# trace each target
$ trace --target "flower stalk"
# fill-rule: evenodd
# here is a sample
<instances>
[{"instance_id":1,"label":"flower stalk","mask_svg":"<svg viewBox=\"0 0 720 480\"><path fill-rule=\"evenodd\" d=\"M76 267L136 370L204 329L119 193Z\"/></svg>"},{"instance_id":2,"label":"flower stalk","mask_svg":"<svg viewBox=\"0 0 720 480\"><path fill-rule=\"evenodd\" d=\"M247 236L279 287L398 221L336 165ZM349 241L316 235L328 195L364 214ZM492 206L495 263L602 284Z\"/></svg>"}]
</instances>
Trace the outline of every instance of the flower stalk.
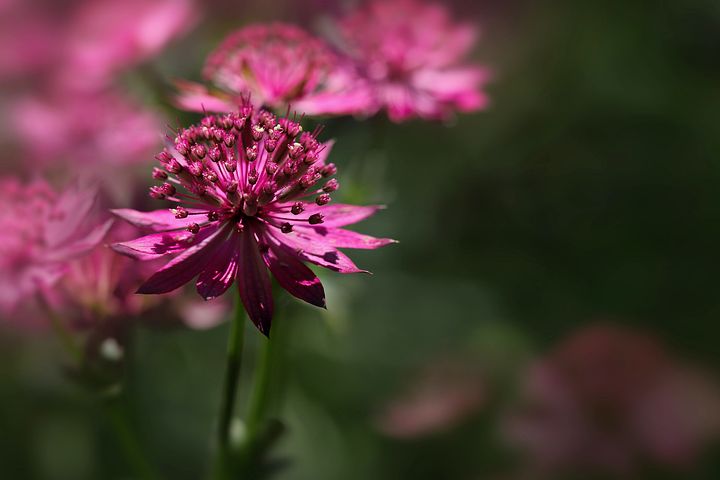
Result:
<instances>
[{"instance_id":1,"label":"flower stalk","mask_svg":"<svg viewBox=\"0 0 720 480\"><path fill-rule=\"evenodd\" d=\"M231 324L226 357L226 369L221 402L218 432L218 470L221 478L226 478L231 454L231 428L236 400L242 362L242 352L244 340L244 323L245 315L242 302L237 298L235 311Z\"/></svg>"}]
</instances>

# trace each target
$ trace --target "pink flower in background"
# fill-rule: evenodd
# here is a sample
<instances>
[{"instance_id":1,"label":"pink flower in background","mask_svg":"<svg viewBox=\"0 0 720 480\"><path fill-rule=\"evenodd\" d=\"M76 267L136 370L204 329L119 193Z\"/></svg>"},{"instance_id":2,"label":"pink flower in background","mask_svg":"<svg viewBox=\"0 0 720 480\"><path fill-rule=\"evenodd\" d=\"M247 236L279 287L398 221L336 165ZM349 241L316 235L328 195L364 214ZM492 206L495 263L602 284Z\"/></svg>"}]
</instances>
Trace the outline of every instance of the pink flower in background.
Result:
<instances>
[{"instance_id":1,"label":"pink flower in background","mask_svg":"<svg viewBox=\"0 0 720 480\"><path fill-rule=\"evenodd\" d=\"M135 295L135 291L145 277L161 265L151 262L140 262L127 257L117 255L107 244L139 233L137 229L128 224L116 224L101 242L85 255L69 263L62 278L47 293L48 300L54 310L59 312L76 326L90 328L110 317L128 317L139 314L159 302Z\"/></svg>"},{"instance_id":2,"label":"pink flower in background","mask_svg":"<svg viewBox=\"0 0 720 480\"><path fill-rule=\"evenodd\" d=\"M368 112L372 105L369 91L356 74L352 66L338 56L321 40L292 25L276 23L268 25L255 25L243 28L233 33L209 56L204 69L204 77L218 90L210 91L201 85L184 82L178 84L181 91L177 101L181 108L198 111L230 112L236 110L243 96L250 95L253 103L284 112L288 108L311 115L332 115L359 114Z\"/></svg>"},{"instance_id":3,"label":"pink flower in background","mask_svg":"<svg viewBox=\"0 0 720 480\"><path fill-rule=\"evenodd\" d=\"M488 81L489 73L486 68L461 63L475 42L476 32L471 25L453 23L446 8L440 4L429 4L414 0L373 0L339 22L342 47L355 59L370 82L377 108L386 108L391 119L399 122L414 117L429 119L445 119L455 111L469 112L485 108L489 101L480 88Z\"/></svg>"},{"instance_id":4,"label":"pink flower in background","mask_svg":"<svg viewBox=\"0 0 720 480\"><path fill-rule=\"evenodd\" d=\"M48 96L29 96L18 99L13 107L14 128L27 156L31 158L33 163L46 167L65 167L69 164L83 167L84 171L106 171L107 165L124 165L142 163L152 151L156 150L162 139L156 132L162 124L160 118L118 91L103 91L99 92L68 95L59 94Z\"/></svg>"},{"instance_id":5,"label":"pink flower in background","mask_svg":"<svg viewBox=\"0 0 720 480\"><path fill-rule=\"evenodd\" d=\"M479 411L485 406L487 398L487 387L484 376L478 369L466 361L445 360L430 365L425 368L417 380L411 384L410 388L385 407L377 419L378 428L387 435L400 438L414 438L448 430Z\"/></svg>"},{"instance_id":6,"label":"pink flower in background","mask_svg":"<svg viewBox=\"0 0 720 480\"><path fill-rule=\"evenodd\" d=\"M49 185L40 180L25 184L14 178L0 179L0 189L3 193L0 203L0 310L11 313L22 302L55 283L68 270L71 261L89 252L101 241L110 227L111 221L98 223L96 215L97 192L94 188L75 186L67 189L61 194L56 193Z\"/></svg>"},{"instance_id":7,"label":"pink flower in background","mask_svg":"<svg viewBox=\"0 0 720 480\"><path fill-rule=\"evenodd\" d=\"M190 0L155 0L151 1L137 0L95 0L81 2L68 20L67 36L63 44L65 63L61 76L67 85L94 89L103 87L113 80L118 71L134 66L158 54L167 43L192 27L198 19L195 3Z\"/></svg>"},{"instance_id":8,"label":"pink flower in background","mask_svg":"<svg viewBox=\"0 0 720 480\"><path fill-rule=\"evenodd\" d=\"M720 392L714 384L699 372L674 361L657 341L646 335L618 327L598 325L585 329L570 337L548 356L531 367L524 385L524 405L516 409L507 420L506 433L510 442L529 454L530 467L552 479L561 473L601 472L626 475L636 473L645 462L688 469L700 453L704 444L720 433Z\"/></svg>"},{"instance_id":9,"label":"pink flower in background","mask_svg":"<svg viewBox=\"0 0 720 480\"><path fill-rule=\"evenodd\" d=\"M176 202L178 207L145 213L132 210L114 210L115 214L139 227L154 229L157 233L112 246L118 252L144 260L161 258L167 255L178 255L144 283L137 293L157 294L170 292L198 277L196 285L199 294L206 299L219 297L237 280L240 296L250 318L265 335L269 333L274 308L268 268L280 285L293 295L316 306L325 307L324 291L319 279L302 262L309 262L343 273L363 272L337 248L375 249L393 242L364 235L340 228L371 216L379 208L337 204L329 205L331 193L339 187L337 181L331 178L318 188L316 183L335 174L335 165L325 163L331 146L317 141L317 133L303 133L300 124L288 119L279 119L265 110L256 114L247 104L237 113L205 117L201 123L182 130L176 135L174 147L157 156L164 169L156 169L153 176L165 182L150 189L151 197Z\"/></svg>"}]
</instances>

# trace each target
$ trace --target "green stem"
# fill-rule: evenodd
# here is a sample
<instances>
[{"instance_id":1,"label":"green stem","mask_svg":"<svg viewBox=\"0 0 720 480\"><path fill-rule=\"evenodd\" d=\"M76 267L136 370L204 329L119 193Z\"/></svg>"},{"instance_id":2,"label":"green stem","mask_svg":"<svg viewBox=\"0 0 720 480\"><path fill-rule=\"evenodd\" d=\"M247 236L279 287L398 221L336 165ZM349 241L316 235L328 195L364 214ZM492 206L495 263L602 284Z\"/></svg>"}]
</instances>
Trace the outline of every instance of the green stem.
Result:
<instances>
[{"instance_id":1,"label":"green stem","mask_svg":"<svg viewBox=\"0 0 720 480\"><path fill-rule=\"evenodd\" d=\"M127 459L139 478L146 480L157 480L159 477L153 468L145 458L137 438L130 427L128 422L126 413L123 407L116 401L110 401L105 404L105 410L113 429L119 443L124 452Z\"/></svg>"},{"instance_id":2,"label":"green stem","mask_svg":"<svg viewBox=\"0 0 720 480\"><path fill-rule=\"evenodd\" d=\"M276 337L274 336L266 338L261 336L260 341L261 342L257 367L256 372L255 385L248 410L246 421L246 445L251 445L254 441L261 424L264 419L268 402L268 395L270 380L270 371L271 357L274 343L271 339Z\"/></svg>"},{"instance_id":3,"label":"green stem","mask_svg":"<svg viewBox=\"0 0 720 480\"><path fill-rule=\"evenodd\" d=\"M242 303L238 297L236 301L235 313L231 325L227 348L225 377L224 381L218 433L219 457L219 470L220 478L226 478L228 466L230 454L230 440L232 419L237 396L237 389L239 381L241 368L244 331L244 323L245 315Z\"/></svg>"}]
</instances>

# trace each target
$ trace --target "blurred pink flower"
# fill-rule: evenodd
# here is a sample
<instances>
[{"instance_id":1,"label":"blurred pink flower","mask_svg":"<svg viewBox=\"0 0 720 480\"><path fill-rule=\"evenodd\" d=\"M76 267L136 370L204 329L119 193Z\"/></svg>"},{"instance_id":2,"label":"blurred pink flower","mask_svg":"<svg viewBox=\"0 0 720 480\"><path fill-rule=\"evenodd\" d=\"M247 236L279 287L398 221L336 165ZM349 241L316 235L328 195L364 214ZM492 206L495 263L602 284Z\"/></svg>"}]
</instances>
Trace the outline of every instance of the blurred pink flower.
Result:
<instances>
[{"instance_id":1,"label":"blurred pink flower","mask_svg":"<svg viewBox=\"0 0 720 480\"><path fill-rule=\"evenodd\" d=\"M720 393L712 382L697 371L673 361L659 343L649 336L626 329L605 325L597 325L578 332L560 345L553 353L531 367L525 382L523 397L525 404L508 417L506 434L512 444L525 450L531 461L531 466L551 478L560 473L601 471L607 473L626 475L635 472L646 462L681 468L689 468L707 441L720 433Z\"/></svg>"},{"instance_id":2,"label":"blurred pink flower","mask_svg":"<svg viewBox=\"0 0 720 480\"><path fill-rule=\"evenodd\" d=\"M355 59L370 82L377 108L386 108L391 119L398 122L414 117L429 119L446 119L456 110L466 112L479 110L487 107L488 99L479 88L490 79L487 68L461 63L475 42L476 30L469 24L454 24L444 5L424 3L418 0L372 0L339 22L339 30L342 46L351 57Z\"/></svg>"},{"instance_id":3,"label":"blurred pink flower","mask_svg":"<svg viewBox=\"0 0 720 480\"><path fill-rule=\"evenodd\" d=\"M3 4L0 14L0 81L6 82L34 74L53 65L58 61L56 53L58 38L61 34L61 28L50 12L30 7L29 2Z\"/></svg>"},{"instance_id":4,"label":"blurred pink flower","mask_svg":"<svg viewBox=\"0 0 720 480\"><path fill-rule=\"evenodd\" d=\"M71 261L87 253L101 241L110 227L111 221L98 224L94 210L97 200L97 190L89 187L72 186L59 195L46 183L39 180L26 184L14 178L0 179L0 190L4 193L0 199L0 310L11 314L20 303L52 285L69 269Z\"/></svg>"},{"instance_id":5,"label":"blurred pink flower","mask_svg":"<svg viewBox=\"0 0 720 480\"><path fill-rule=\"evenodd\" d=\"M174 254L178 255L142 285L137 293L158 294L173 291L200 275L195 286L204 299L219 297L237 280L240 296L251 320L265 334L269 334L273 305L269 269L282 287L295 296L316 306L325 307L324 291L319 279L302 261L313 263L342 273L361 272L338 248L374 249L388 244L393 240L374 238L339 228L359 221L375 213L379 208L327 204L338 185L335 179L328 180L320 189L312 188L320 179L332 176L336 170L334 165L325 163L331 145L318 142L316 133L301 133L301 125L288 119L278 119L268 112L255 113L248 104L237 113L205 117L201 123L179 131L172 151L165 150L157 156L165 170L156 169L153 176L166 182L150 188L150 197L177 202L177 208L144 213L132 210L114 210L115 214L139 227L154 229L158 233L113 245L116 251L140 259L155 259ZM178 191L181 186L187 193Z\"/></svg>"},{"instance_id":6,"label":"blurred pink flower","mask_svg":"<svg viewBox=\"0 0 720 480\"><path fill-rule=\"evenodd\" d=\"M153 272L159 265L152 263L140 262L127 257L118 256L106 243L120 240L139 233L136 228L122 223L114 226L105 238L84 256L69 263L63 276L52 288L47 290L46 295L53 309L72 321L73 325L80 328L92 328L105 319L115 317L127 318L139 314L159 302L135 295L135 291L145 277Z\"/></svg>"},{"instance_id":7,"label":"blurred pink flower","mask_svg":"<svg viewBox=\"0 0 720 480\"><path fill-rule=\"evenodd\" d=\"M156 150L162 139L156 132L160 130L161 120L152 112L145 109L118 91L108 91L67 95L60 93L47 96L27 96L19 98L13 105L14 126L18 140L32 163L47 168L58 164L64 168L69 164L82 167L84 172L101 171L105 172L108 165L124 165L142 163Z\"/></svg>"},{"instance_id":8,"label":"blurred pink flower","mask_svg":"<svg viewBox=\"0 0 720 480\"><path fill-rule=\"evenodd\" d=\"M411 384L410 388L385 407L377 419L378 428L388 435L401 438L414 438L448 430L474 414L484 407L486 402L486 384L483 374L466 362L445 360L430 365L424 370L416 381Z\"/></svg>"},{"instance_id":9,"label":"blurred pink flower","mask_svg":"<svg viewBox=\"0 0 720 480\"><path fill-rule=\"evenodd\" d=\"M68 21L64 50L65 63L61 75L64 82L71 86L97 88L103 88L111 82L118 71L134 66L158 54L168 42L191 28L199 18L196 6L192 0L155 0L151 1L137 0L93 0L80 2Z\"/></svg>"},{"instance_id":10,"label":"blurred pink flower","mask_svg":"<svg viewBox=\"0 0 720 480\"><path fill-rule=\"evenodd\" d=\"M310 115L338 115L367 113L371 107L371 97L368 89L355 72L353 66L334 53L323 41L292 25L276 23L268 25L254 25L243 28L229 35L219 47L209 56L204 69L204 78L218 89L210 91L204 86L187 82L179 82L180 93L177 102L181 108L197 111L233 112L242 102L241 97L250 95L253 103L284 112L288 108Z\"/></svg>"}]
</instances>

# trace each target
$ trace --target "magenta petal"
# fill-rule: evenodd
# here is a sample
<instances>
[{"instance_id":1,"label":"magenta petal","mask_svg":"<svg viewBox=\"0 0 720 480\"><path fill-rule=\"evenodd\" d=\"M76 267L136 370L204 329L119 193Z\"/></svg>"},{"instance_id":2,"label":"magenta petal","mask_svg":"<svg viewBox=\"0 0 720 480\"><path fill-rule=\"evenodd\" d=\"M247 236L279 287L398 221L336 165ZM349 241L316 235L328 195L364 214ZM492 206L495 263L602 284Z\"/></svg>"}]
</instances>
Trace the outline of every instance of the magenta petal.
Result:
<instances>
[{"instance_id":1,"label":"magenta petal","mask_svg":"<svg viewBox=\"0 0 720 480\"><path fill-rule=\"evenodd\" d=\"M380 205L368 206L360 206L344 204L331 204L323 206L319 206L314 203L308 203L305 207L303 217L318 213L322 214L323 218L322 226L329 227L340 227L353 224L361 221L371 216L385 207ZM286 205L289 210L291 203Z\"/></svg>"},{"instance_id":2,"label":"magenta petal","mask_svg":"<svg viewBox=\"0 0 720 480\"><path fill-rule=\"evenodd\" d=\"M137 293L144 294L156 294L167 293L176 289L189 282L207 266L208 259L212 258L214 252L218 245L227 238L227 228L217 231L201 242L187 249L154 274L138 289Z\"/></svg>"},{"instance_id":3,"label":"magenta petal","mask_svg":"<svg viewBox=\"0 0 720 480\"><path fill-rule=\"evenodd\" d=\"M236 235L232 234L222 245L218 247L213 259L208 263L206 267L199 276L196 285L198 293L206 300L218 297L227 291L237 275L239 264L239 242Z\"/></svg>"},{"instance_id":4,"label":"magenta petal","mask_svg":"<svg viewBox=\"0 0 720 480\"><path fill-rule=\"evenodd\" d=\"M271 283L268 271L261 257L257 242L250 232L240 235L240 270L237 278L240 297L251 320L264 335L269 336L273 311L273 303Z\"/></svg>"},{"instance_id":5,"label":"magenta petal","mask_svg":"<svg viewBox=\"0 0 720 480\"><path fill-rule=\"evenodd\" d=\"M359 269L350 258L335 248L326 244L319 243L309 236L297 231L286 234L270 234L279 244L283 248L289 253L297 256L303 260L340 273L368 273L367 271Z\"/></svg>"},{"instance_id":6,"label":"magenta petal","mask_svg":"<svg viewBox=\"0 0 720 480\"><path fill-rule=\"evenodd\" d=\"M273 275L281 286L291 294L296 297L313 305L320 307L325 308L325 296L323 287L320 281L313 272L293 255L289 253L284 249L275 245L271 245L267 251L263 254L263 259Z\"/></svg>"},{"instance_id":7,"label":"magenta petal","mask_svg":"<svg viewBox=\"0 0 720 480\"><path fill-rule=\"evenodd\" d=\"M184 219L177 219L170 209L164 209L147 212L143 212L131 209L115 209L110 211L118 217L138 227L151 229L155 231L163 231L179 229L184 229L189 225L198 221L197 216L191 215ZM195 213L199 210L187 209L190 214Z\"/></svg>"},{"instance_id":8,"label":"magenta petal","mask_svg":"<svg viewBox=\"0 0 720 480\"><path fill-rule=\"evenodd\" d=\"M232 111L237 107L228 99L222 98L209 92L205 86L196 83L179 81L175 83L179 91L174 102L177 107L184 110L199 112L228 112Z\"/></svg>"},{"instance_id":9,"label":"magenta petal","mask_svg":"<svg viewBox=\"0 0 720 480\"><path fill-rule=\"evenodd\" d=\"M376 249L394 243L398 243L395 240L386 238L378 238L339 228L328 228L323 225L309 227L296 227L298 231L310 237L315 237L317 242L337 248L368 249Z\"/></svg>"},{"instance_id":10,"label":"magenta petal","mask_svg":"<svg viewBox=\"0 0 720 480\"><path fill-rule=\"evenodd\" d=\"M150 260L159 258L166 255L178 253L187 249L201 242L217 231L217 227L213 225L202 229L196 235L184 230L168 232L162 232L148 235L129 241L112 244L110 248L119 253L140 260Z\"/></svg>"}]
</instances>

